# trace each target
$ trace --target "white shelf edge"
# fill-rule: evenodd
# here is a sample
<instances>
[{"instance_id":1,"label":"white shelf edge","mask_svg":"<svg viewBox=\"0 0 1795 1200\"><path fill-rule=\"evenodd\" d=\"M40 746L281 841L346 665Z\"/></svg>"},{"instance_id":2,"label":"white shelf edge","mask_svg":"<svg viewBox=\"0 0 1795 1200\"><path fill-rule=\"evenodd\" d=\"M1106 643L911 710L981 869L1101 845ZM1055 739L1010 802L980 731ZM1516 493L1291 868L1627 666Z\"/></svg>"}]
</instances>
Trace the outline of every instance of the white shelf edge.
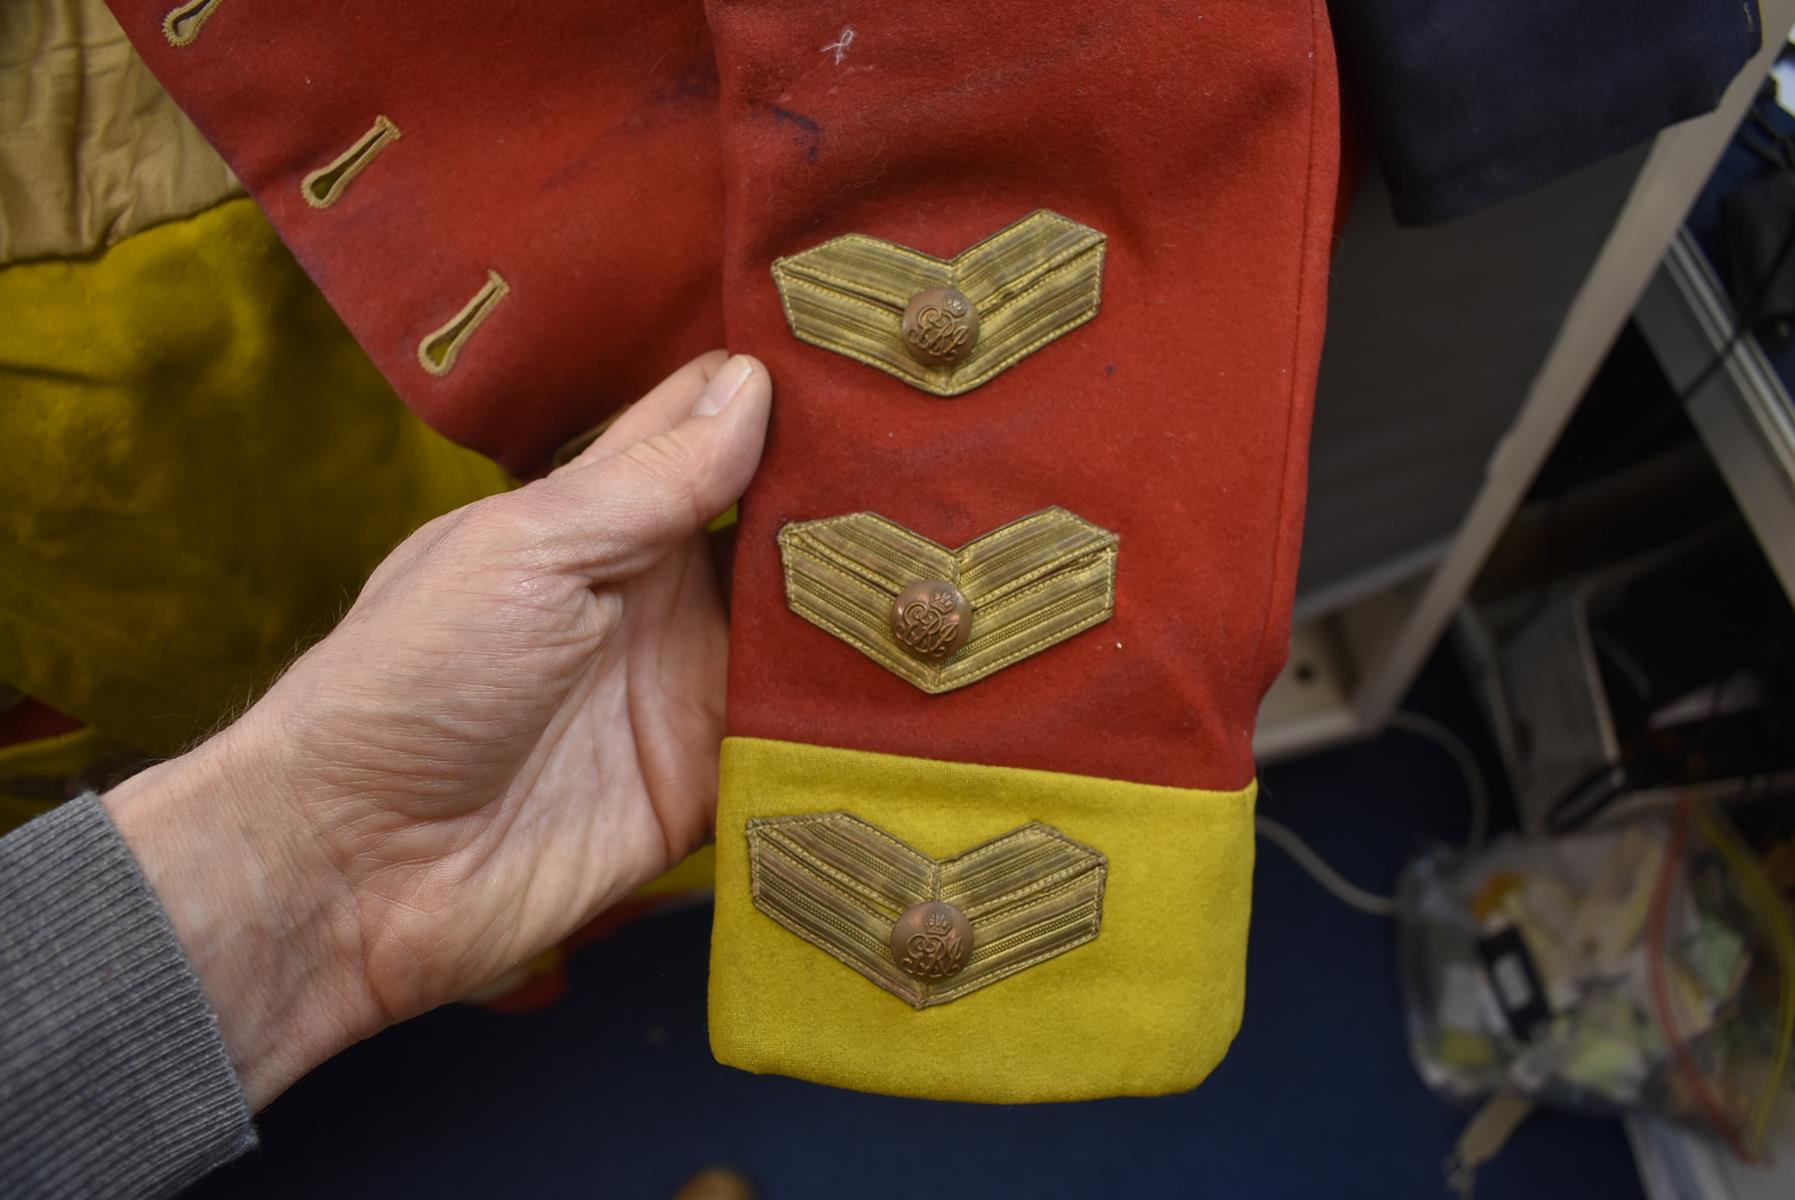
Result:
<instances>
[{"instance_id":1,"label":"white shelf edge","mask_svg":"<svg viewBox=\"0 0 1795 1200\"><path fill-rule=\"evenodd\" d=\"M1709 369L1732 339L1735 314L1695 238L1685 229L1678 234L1638 308L1637 322L1674 388L1686 389L1706 370L1711 376L1687 401L1687 411L1732 492L1786 593L1795 600L1795 405L1753 336L1738 337L1720 370Z\"/></svg>"}]
</instances>

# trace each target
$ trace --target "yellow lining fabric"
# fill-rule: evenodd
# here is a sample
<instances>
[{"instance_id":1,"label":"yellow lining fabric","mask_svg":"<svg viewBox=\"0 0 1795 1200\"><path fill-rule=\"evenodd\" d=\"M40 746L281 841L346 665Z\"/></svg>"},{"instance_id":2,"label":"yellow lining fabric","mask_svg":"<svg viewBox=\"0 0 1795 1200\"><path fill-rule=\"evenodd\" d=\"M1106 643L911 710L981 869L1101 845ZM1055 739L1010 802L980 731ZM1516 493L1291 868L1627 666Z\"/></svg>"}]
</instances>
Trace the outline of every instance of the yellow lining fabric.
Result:
<instances>
[{"instance_id":1,"label":"yellow lining fabric","mask_svg":"<svg viewBox=\"0 0 1795 1200\"><path fill-rule=\"evenodd\" d=\"M233 174L151 74L101 0L8 0L0 5L0 185L0 263L54 256L84 255L164 221L186 217L243 190Z\"/></svg>"},{"instance_id":2,"label":"yellow lining fabric","mask_svg":"<svg viewBox=\"0 0 1795 1200\"><path fill-rule=\"evenodd\" d=\"M785 1074L847 1089L999 1104L1175 1093L1196 1086L1222 1058L1241 1021L1253 854L1254 785L1232 792L1188 790L1040 771L934 761L759 739L730 738L723 745L717 840L717 896L710 980L710 1038L718 1061L753 1072ZM850 812L931 857L944 858L1039 819L1108 857L1101 936L1076 950L946 1005L916 1010L784 929L752 905L746 826L750 818L787 816L834 809Z\"/></svg>"},{"instance_id":3,"label":"yellow lining fabric","mask_svg":"<svg viewBox=\"0 0 1795 1200\"><path fill-rule=\"evenodd\" d=\"M251 201L242 198L138 234L90 260L16 264L0 275L0 575L0 679L150 754L176 753L261 689L309 640L325 634L390 548L424 520L510 486L500 467L429 430L399 401Z\"/></svg>"},{"instance_id":4,"label":"yellow lining fabric","mask_svg":"<svg viewBox=\"0 0 1795 1200\"><path fill-rule=\"evenodd\" d=\"M0 835L47 811L66 798L67 782L93 773L99 777L90 780L92 786L101 786L111 777L113 767L140 760L141 756L89 726L49 737L0 747Z\"/></svg>"}]
</instances>

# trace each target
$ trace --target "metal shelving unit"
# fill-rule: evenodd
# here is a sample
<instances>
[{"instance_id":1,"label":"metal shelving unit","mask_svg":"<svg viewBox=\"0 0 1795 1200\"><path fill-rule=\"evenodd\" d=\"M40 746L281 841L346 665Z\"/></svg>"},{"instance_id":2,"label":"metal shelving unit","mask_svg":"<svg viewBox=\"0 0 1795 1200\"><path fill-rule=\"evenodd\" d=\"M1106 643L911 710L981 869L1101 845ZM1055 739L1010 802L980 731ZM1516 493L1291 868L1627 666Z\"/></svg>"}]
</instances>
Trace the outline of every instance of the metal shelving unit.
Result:
<instances>
[{"instance_id":1,"label":"metal shelving unit","mask_svg":"<svg viewBox=\"0 0 1795 1200\"><path fill-rule=\"evenodd\" d=\"M1708 377L1687 400L1687 411L1787 593L1795 600L1795 402L1750 333L1734 338L1735 316L1725 291L1693 236L1685 228L1677 235L1636 311L1636 320L1673 387L1681 391Z\"/></svg>"},{"instance_id":2,"label":"metal shelving unit","mask_svg":"<svg viewBox=\"0 0 1795 1200\"><path fill-rule=\"evenodd\" d=\"M1379 731L1452 620L1626 320L1635 317L1675 389L1699 383L1686 408L1785 590L1795 601L1795 403L1753 337L1733 337L1734 316L1724 290L1683 222L1782 46L1769 37L1759 56L1738 76L1715 113L1667 129L1656 138L1619 215L1509 428L1490 444L1480 488L1449 540L1393 570L1380 567L1328 594L1299 597L1289 665L1264 702L1255 745L1261 760L1270 760ZM1661 1122L1635 1118L1627 1123L1645 1191L1654 1200L1755 1200L1795 1195L1795 1105L1783 1104L1770 1165L1744 1166L1718 1145ZM1765 29L1795 26L1795 0L1760 0Z\"/></svg>"},{"instance_id":3,"label":"metal shelving unit","mask_svg":"<svg viewBox=\"0 0 1795 1200\"><path fill-rule=\"evenodd\" d=\"M1691 380L1731 331L1723 296L1709 283L1706 301L1694 283L1707 268L1698 251L1691 260L1680 232L1686 216L1762 83L1782 43L1768 37L1758 56L1739 74L1714 113L1667 128L1654 140L1627 198L1507 430L1491 443L1479 491L1438 558L1416 563L1413 577L1381 581L1374 592L1342 598L1343 606L1324 613L1311 601L1299 615L1289 666L1264 702L1255 746L1264 761L1380 731L1449 626L1490 553L1623 326L1651 289L1649 304L1683 305L1694 315L1664 322L1682 326L1701 360L1680 377ZM1795 439L1788 399L1755 347L1741 346L1691 404L1689 411L1723 468L1787 589L1795 585ZM1795 27L1795 0L1760 0L1764 29ZM1666 271L1673 275L1668 296L1661 297L1658 285ZM1450 407L1453 396L1442 393L1438 404Z\"/></svg>"}]
</instances>

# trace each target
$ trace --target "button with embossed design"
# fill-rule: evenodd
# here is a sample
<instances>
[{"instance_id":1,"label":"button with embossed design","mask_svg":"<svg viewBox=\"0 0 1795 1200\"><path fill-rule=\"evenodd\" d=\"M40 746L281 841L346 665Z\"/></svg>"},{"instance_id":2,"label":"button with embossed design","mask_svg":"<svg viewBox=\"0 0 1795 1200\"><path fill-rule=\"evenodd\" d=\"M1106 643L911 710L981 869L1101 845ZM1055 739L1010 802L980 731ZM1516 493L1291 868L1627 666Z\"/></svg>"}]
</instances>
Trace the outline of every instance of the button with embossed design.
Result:
<instances>
[{"instance_id":1,"label":"button with embossed design","mask_svg":"<svg viewBox=\"0 0 1795 1200\"><path fill-rule=\"evenodd\" d=\"M971 352L977 341L979 330L979 318L975 307L963 293L949 286L921 290L910 299L902 317L902 334L905 345L912 357L927 366L946 368L959 363Z\"/></svg>"},{"instance_id":2,"label":"button with embossed design","mask_svg":"<svg viewBox=\"0 0 1795 1200\"><path fill-rule=\"evenodd\" d=\"M926 901L905 911L894 924L891 936L891 948L894 961L903 972L918 980L935 980L952 976L961 970L971 953L973 938L972 924L959 908L941 901Z\"/></svg>"},{"instance_id":3,"label":"button with embossed design","mask_svg":"<svg viewBox=\"0 0 1795 1200\"><path fill-rule=\"evenodd\" d=\"M938 663L946 661L964 644L970 634L972 619L971 605L959 588L944 579L918 581L901 590L893 602L891 621L893 635L904 652L925 662Z\"/></svg>"}]
</instances>

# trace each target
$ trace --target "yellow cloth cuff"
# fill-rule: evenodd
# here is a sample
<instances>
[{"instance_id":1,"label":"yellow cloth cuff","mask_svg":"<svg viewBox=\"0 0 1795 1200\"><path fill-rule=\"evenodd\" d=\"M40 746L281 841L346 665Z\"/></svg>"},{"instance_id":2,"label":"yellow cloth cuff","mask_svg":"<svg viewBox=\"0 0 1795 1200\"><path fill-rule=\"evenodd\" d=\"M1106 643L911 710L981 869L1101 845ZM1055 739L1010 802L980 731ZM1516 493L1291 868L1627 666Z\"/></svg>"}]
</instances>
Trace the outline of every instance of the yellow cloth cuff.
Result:
<instances>
[{"instance_id":1,"label":"yellow cloth cuff","mask_svg":"<svg viewBox=\"0 0 1795 1200\"><path fill-rule=\"evenodd\" d=\"M709 994L711 1043L718 1061L753 1072L783 1074L856 1090L948 1100L1011 1103L1165 1094L1194 1088L1220 1062L1241 1022L1252 871L1254 784L1234 793L1187 790L1057 773L918 759L758 739L730 738L723 745L717 840L716 909ZM753 906L745 825L750 818L848 812L927 855L945 859L1037 820L1109 859L1100 930L1096 939L951 1002L918 1010L782 927Z\"/></svg>"},{"instance_id":2,"label":"yellow cloth cuff","mask_svg":"<svg viewBox=\"0 0 1795 1200\"><path fill-rule=\"evenodd\" d=\"M713 845L704 845L659 876L644 885L633 894L634 899L648 899L684 893L707 892L713 888L715 876L715 857Z\"/></svg>"}]
</instances>

